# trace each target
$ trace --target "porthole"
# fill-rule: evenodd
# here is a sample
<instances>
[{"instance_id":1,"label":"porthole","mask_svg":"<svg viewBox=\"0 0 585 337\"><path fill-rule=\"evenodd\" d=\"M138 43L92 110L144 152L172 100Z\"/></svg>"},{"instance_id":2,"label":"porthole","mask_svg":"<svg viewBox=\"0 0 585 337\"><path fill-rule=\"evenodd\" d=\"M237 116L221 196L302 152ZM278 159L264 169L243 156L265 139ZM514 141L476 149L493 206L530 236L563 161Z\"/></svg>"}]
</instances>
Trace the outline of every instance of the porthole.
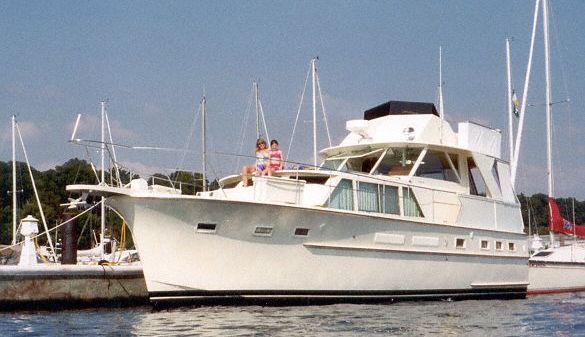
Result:
<instances>
[{"instance_id":1,"label":"porthole","mask_svg":"<svg viewBox=\"0 0 585 337\"><path fill-rule=\"evenodd\" d=\"M196 229L197 232L199 233L203 233L212 234L216 232L217 225L212 223L198 223Z\"/></svg>"},{"instance_id":2,"label":"porthole","mask_svg":"<svg viewBox=\"0 0 585 337\"><path fill-rule=\"evenodd\" d=\"M256 236L272 236L273 228L268 226L256 226L253 234Z\"/></svg>"},{"instance_id":3,"label":"porthole","mask_svg":"<svg viewBox=\"0 0 585 337\"><path fill-rule=\"evenodd\" d=\"M460 249L464 249L465 247L465 239L461 238L456 238L455 245L456 248Z\"/></svg>"},{"instance_id":4,"label":"porthole","mask_svg":"<svg viewBox=\"0 0 585 337\"><path fill-rule=\"evenodd\" d=\"M296 236L308 236L309 230L308 228L302 228L298 227L300 228L296 228L294 234Z\"/></svg>"},{"instance_id":5,"label":"porthole","mask_svg":"<svg viewBox=\"0 0 585 337\"><path fill-rule=\"evenodd\" d=\"M497 250L501 250L499 251L503 250L503 243L500 241L496 241L495 244L495 249Z\"/></svg>"}]
</instances>

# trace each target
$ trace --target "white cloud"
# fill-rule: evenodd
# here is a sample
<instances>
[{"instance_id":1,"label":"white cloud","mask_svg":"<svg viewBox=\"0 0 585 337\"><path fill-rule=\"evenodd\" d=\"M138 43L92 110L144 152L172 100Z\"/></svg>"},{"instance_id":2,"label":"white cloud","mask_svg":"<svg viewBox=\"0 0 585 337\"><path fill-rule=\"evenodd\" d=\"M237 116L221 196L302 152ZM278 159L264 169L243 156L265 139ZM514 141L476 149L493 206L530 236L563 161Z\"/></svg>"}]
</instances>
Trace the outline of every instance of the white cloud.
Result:
<instances>
[{"instance_id":1,"label":"white cloud","mask_svg":"<svg viewBox=\"0 0 585 337\"><path fill-rule=\"evenodd\" d=\"M25 144L29 141L37 139L42 137L44 133L43 129L32 122L24 121L26 122L21 122L17 121L17 124ZM10 142L12 138L11 124L7 123L1 128L2 132L0 138L1 142ZM19 143L18 136L17 132L17 143Z\"/></svg>"},{"instance_id":2,"label":"white cloud","mask_svg":"<svg viewBox=\"0 0 585 337\"><path fill-rule=\"evenodd\" d=\"M144 178L149 176L155 173L161 173L162 171L160 167L153 166L151 165L147 165L143 163L134 161L124 161L119 164L126 169L129 169L133 174L137 174Z\"/></svg>"}]
</instances>

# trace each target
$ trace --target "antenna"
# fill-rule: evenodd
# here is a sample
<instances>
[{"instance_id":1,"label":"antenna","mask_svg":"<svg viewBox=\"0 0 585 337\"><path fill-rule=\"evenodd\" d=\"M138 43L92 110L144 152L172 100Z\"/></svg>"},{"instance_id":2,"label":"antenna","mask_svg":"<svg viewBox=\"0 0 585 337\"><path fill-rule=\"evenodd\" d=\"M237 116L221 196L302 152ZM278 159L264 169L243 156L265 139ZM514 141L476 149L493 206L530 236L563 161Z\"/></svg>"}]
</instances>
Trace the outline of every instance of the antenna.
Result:
<instances>
[{"instance_id":1,"label":"antenna","mask_svg":"<svg viewBox=\"0 0 585 337\"><path fill-rule=\"evenodd\" d=\"M312 88L312 100L313 122L313 168L317 168L317 127L316 122L317 124L316 115L316 62L318 59L318 57L311 59Z\"/></svg>"},{"instance_id":2,"label":"antenna","mask_svg":"<svg viewBox=\"0 0 585 337\"><path fill-rule=\"evenodd\" d=\"M14 114L12 117L12 193L13 211L12 216L13 220L12 239L12 245L16 244L17 212L17 208L16 185L16 119Z\"/></svg>"},{"instance_id":3,"label":"antenna","mask_svg":"<svg viewBox=\"0 0 585 337\"><path fill-rule=\"evenodd\" d=\"M206 150L206 99L205 94L201 100L202 122L202 177L202 190L203 192L207 191L206 176L206 159L207 155Z\"/></svg>"},{"instance_id":4,"label":"antenna","mask_svg":"<svg viewBox=\"0 0 585 337\"><path fill-rule=\"evenodd\" d=\"M71 137L70 141L74 141L75 140L75 136L77 131L81 116L81 114L78 114L76 120L73 131Z\"/></svg>"},{"instance_id":5,"label":"antenna","mask_svg":"<svg viewBox=\"0 0 585 337\"><path fill-rule=\"evenodd\" d=\"M442 69L442 46L440 46L439 49L439 109L440 115L442 120L444 120L444 113L443 94L443 90Z\"/></svg>"},{"instance_id":6,"label":"antenna","mask_svg":"<svg viewBox=\"0 0 585 337\"><path fill-rule=\"evenodd\" d=\"M105 126L106 102L102 100L101 105L101 178L100 185L105 185ZM104 260L104 255L105 223L105 219L106 215L105 208L105 197L102 195L100 208L101 212L101 221L100 244L99 243L101 259Z\"/></svg>"},{"instance_id":7,"label":"antenna","mask_svg":"<svg viewBox=\"0 0 585 337\"><path fill-rule=\"evenodd\" d=\"M514 150L513 137L514 139L513 132L514 134L513 127L513 118L512 113L513 115L512 104L512 89L511 76L510 43L510 39L506 37L506 61L507 83L507 97L508 119L508 125L509 147L509 159L512 163L514 159Z\"/></svg>"}]
</instances>

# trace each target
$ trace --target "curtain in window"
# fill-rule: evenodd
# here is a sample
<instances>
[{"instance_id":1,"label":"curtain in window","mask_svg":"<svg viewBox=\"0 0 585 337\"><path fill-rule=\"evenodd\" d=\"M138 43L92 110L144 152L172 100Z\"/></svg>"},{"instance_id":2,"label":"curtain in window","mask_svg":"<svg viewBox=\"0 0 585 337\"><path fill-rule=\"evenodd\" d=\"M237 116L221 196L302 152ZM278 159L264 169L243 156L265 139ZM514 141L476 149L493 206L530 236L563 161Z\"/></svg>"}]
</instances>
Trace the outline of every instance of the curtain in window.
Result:
<instances>
[{"instance_id":1,"label":"curtain in window","mask_svg":"<svg viewBox=\"0 0 585 337\"><path fill-rule=\"evenodd\" d=\"M375 212L379 212L379 197L378 186L377 184L358 182L358 208L360 211Z\"/></svg>"},{"instance_id":2,"label":"curtain in window","mask_svg":"<svg viewBox=\"0 0 585 337\"><path fill-rule=\"evenodd\" d=\"M352 182L348 180L342 179L338 184L331 194L329 203L329 207L338 209L349 210L353 210L353 193Z\"/></svg>"},{"instance_id":3,"label":"curtain in window","mask_svg":"<svg viewBox=\"0 0 585 337\"><path fill-rule=\"evenodd\" d=\"M422 213L414 195L411 189L409 188L404 188L403 195L404 211L404 215L407 216L418 217L422 217Z\"/></svg>"},{"instance_id":4,"label":"curtain in window","mask_svg":"<svg viewBox=\"0 0 585 337\"><path fill-rule=\"evenodd\" d=\"M383 197L384 203L384 213L391 214L395 214L400 215L399 203L398 192L398 187L392 186L384 186L384 193Z\"/></svg>"}]
</instances>

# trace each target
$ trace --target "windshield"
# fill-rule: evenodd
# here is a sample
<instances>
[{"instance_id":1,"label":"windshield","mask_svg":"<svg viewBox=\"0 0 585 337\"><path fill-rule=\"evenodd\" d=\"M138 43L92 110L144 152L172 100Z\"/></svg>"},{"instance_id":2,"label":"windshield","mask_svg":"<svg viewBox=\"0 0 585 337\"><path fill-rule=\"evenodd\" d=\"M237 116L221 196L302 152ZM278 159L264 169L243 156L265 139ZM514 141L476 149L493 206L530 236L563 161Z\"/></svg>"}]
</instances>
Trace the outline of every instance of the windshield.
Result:
<instances>
[{"instance_id":1,"label":"windshield","mask_svg":"<svg viewBox=\"0 0 585 337\"><path fill-rule=\"evenodd\" d=\"M324 170L330 170L334 171L337 170L344 160L345 159L328 159L323 162L319 169Z\"/></svg>"},{"instance_id":2,"label":"windshield","mask_svg":"<svg viewBox=\"0 0 585 337\"><path fill-rule=\"evenodd\" d=\"M388 150L373 174L390 175L408 175L421 152L422 148L393 148Z\"/></svg>"},{"instance_id":3,"label":"windshield","mask_svg":"<svg viewBox=\"0 0 585 337\"><path fill-rule=\"evenodd\" d=\"M350 157L340 169L340 170L345 172L352 171L357 172L370 173L378 161L381 155L383 150L375 150L375 151L360 155L361 156Z\"/></svg>"}]
</instances>

